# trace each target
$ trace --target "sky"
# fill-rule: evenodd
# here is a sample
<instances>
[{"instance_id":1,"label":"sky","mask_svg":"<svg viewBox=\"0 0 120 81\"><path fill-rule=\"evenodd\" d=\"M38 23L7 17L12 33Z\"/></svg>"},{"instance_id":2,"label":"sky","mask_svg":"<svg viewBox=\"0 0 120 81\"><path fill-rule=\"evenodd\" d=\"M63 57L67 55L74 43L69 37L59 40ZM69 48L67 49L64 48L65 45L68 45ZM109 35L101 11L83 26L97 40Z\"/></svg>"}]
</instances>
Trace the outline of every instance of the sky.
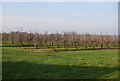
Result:
<instances>
[{"instance_id":1,"label":"sky","mask_svg":"<svg viewBox=\"0 0 120 81\"><path fill-rule=\"evenodd\" d=\"M119 0L0 0L3 2L119 2Z\"/></svg>"},{"instance_id":2,"label":"sky","mask_svg":"<svg viewBox=\"0 0 120 81\"><path fill-rule=\"evenodd\" d=\"M59 32L57 33L64 32L74 32L80 33L101 34L99 33L108 34L118 34L118 3L116 2L3 2L2 5L2 31L8 32L11 31L16 31L21 30L19 31L36 32L43 33L47 31L50 33L52 33Z\"/></svg>"}]
</instances>

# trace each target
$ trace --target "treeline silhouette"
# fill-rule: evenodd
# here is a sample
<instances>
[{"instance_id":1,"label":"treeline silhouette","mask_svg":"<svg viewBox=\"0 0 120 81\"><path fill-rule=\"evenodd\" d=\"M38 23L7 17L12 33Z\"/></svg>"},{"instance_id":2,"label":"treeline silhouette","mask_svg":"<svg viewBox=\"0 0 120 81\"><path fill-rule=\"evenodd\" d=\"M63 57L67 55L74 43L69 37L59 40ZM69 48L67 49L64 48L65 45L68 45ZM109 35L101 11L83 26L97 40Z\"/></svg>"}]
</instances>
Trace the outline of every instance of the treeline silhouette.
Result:
<instances>
[{"instance_id":1,"label":"treeline silhouette","mask_svg":"<svg viewBox=\"0 0 120 81\"><path fill-rule=\"evenodd\" d=\"M118 48L118 38L120 38L116 35L104 35L100 34L102 35L90 34L87 33L83 34L78 34L75 32L65 32L62 34L58 33L48 34L47 32L43 34L38 33L34 33L22 32L19 31L15 32L5 33L1 33L2 37L2 45L5 46L31 46L37 48L51 48L55 50L57 49L55 48L65 48L65 50L69 50L69 48L73 48L78 49L82 48L86 49L91 48Z\"/></svg>"}]
</instances>

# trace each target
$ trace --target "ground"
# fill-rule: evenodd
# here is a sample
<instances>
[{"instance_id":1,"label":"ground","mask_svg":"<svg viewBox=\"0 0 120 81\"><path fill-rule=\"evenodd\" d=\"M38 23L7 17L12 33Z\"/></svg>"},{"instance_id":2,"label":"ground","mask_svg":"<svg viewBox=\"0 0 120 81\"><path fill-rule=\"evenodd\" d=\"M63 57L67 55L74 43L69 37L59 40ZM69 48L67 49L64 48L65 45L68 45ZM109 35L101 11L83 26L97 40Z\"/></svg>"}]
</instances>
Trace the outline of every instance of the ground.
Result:
<instances>
[{"instance_id":1,"label":"ground","mask_svg":"<svg viewBox=\"0 0 120 81\"><path fill-rule=\"evenodd\" d=\"M110 49L94 50L90 50L72 51L65 51L53 52L52 49L34 49L30 47L2 47L2 60L3 66L2 71L3 69L3 76L2 74L3 79L118 79L118 50L116 49Z\"/></svg>"}]
</instances>

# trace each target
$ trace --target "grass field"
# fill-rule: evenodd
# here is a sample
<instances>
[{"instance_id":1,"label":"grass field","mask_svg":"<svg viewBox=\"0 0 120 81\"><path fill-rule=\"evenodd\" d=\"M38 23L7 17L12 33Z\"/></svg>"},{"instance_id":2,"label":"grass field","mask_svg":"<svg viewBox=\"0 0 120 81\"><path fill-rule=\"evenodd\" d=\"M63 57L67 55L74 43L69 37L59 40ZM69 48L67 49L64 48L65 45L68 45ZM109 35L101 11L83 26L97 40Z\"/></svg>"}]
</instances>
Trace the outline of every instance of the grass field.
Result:
<instances>
[{"instance_id":1,"label":"grass field","mask_svg":"<svg viewBox=\"0 0 120 81\"><path fill-rule=\"evenodd\" d=\"M91 50L73 51L69 51L53 52L49 52L53 50L51 49L33 49L30 47L29 46L26 50L26 47L3 47L2 50L2 58L3 66L2 71L3 69L3 76L2 74L3 80L6 79L118 79L118 51L117 49L97 50Z\"/></svg>"}]
</instances>

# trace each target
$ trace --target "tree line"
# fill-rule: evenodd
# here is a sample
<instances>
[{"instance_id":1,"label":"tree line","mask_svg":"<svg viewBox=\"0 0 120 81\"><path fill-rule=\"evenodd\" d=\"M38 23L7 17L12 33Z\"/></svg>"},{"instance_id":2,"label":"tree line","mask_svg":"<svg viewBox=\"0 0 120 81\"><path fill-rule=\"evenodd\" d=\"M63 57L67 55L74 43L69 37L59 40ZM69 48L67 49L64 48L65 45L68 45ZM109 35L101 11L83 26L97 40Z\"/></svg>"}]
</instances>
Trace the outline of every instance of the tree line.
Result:
<instances>
[{"instance_id":1,"label":"tree line","mask_svg":"<svg viewBox=\"0 0 120 81\"><path fill-rule=\"evenodd\" d=\"M65 32L62 34L58 33L48 34L47 32L43 34L38 33L34 33L22 32L17 31L17 32L4 33L0 34L2 35L2 42L3 46L7 45L14 46L32 46L38 48L54 48L52 49L56 50L56 48L64 48L65 50L69 50L69 48L73 48L77 49L84 48L84 49L91 48L117 48L118 46L118 39L119 37L115 35L104 35L100 34L102 35L91 34L85 33L87 34L78 34L74 32Z\"/></svg>"}]
</instances>

